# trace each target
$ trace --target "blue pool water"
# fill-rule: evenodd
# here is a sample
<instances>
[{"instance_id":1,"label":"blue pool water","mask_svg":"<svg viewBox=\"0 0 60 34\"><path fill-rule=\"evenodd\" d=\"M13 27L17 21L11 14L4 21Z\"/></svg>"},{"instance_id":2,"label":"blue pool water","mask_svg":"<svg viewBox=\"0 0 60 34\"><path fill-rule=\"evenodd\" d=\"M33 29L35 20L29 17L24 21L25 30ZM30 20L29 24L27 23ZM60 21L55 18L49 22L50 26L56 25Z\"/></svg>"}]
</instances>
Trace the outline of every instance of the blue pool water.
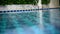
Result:
<instances>
[{"instance_id":1,"label":"blue pool water","mask_svg":"<svg viewBox=\"0 0 60 34\"><path fill-rule=\"evenodd\" d=\"M0 12L0 34L60 34L60 24L59 26L60 22L60 17L59 19L60 15L60 9L44 9L46 10L42 10L42 16L43 22L41 23L43 23L41 27L40 21L41 19L40 20L40 15L39 11L33 11L35 10L31 11L24 11L26 12L22 11L24 12L18 10L14 11L16 10L12 11L9 12L22 12L20 13L6 13L10 11L6 11ZM1 15L1 13L2 13L2 14Z\"/></svg>"}]
</instances>

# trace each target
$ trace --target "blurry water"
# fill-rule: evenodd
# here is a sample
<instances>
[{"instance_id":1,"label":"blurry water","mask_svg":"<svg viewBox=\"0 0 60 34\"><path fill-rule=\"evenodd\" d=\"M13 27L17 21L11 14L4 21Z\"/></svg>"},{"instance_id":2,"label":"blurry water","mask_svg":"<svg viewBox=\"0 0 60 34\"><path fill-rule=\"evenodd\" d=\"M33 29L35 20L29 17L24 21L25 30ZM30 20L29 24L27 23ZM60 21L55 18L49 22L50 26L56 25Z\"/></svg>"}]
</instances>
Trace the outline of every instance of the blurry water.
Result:
<instances>
[{"instance_id":1,"label":"blurry water","mask_svg":"<svg viewBox=\"0 0 60 34\"><path fill-rule=\"evenodd\" d=\"M0 34L60 34L60 25L59 24L60 24L60 18L59 19L55 17L60 17L60 13L59 12L60 10L59 9L58 10L56 9L54 10L52 9L52 10L42 10L42 13L39 13L39 11L36 11L36 12L27 12L25 13L24 11L23 13L5 13L5 14L0 14ZM40 19L41 17L40 17L40 14L42 14L42 20ZM42 25L40 24L40 21L42 21ZM57 12L57 14L55 14ZM43 26L43 28L41 28ZM57 15L59 15L57 16ZM58 21L56 22L56 21ZM11 11L12 12L12 11ZM57 11L58 11L58 12ZM57 20L56 20L57 19Z\"/></svg>"},{"instance_id":2,"label":"blurry water","mask_svg":"<svg viewBox=\"0 0 60 34\"><path fill-rule=\"evenodd\" d=\"M7 13L3 14L0 14L1 18L0 20L1 20L0 24L1 23L0 27L1 25L0 29L1 28L0 32L1 30L0 34L1 33L4 31L6 32L3 34L7 33L5 34L39 34L40 32L40 30L38 26L39 24L39 20L40 16L39 18L39 12L37 11L38 12L34 12L24 13L11 13L7 14L9 13L5 14ZM3 29L4 29L4 30L3 31Z\"/></svg>"}]
</instances>

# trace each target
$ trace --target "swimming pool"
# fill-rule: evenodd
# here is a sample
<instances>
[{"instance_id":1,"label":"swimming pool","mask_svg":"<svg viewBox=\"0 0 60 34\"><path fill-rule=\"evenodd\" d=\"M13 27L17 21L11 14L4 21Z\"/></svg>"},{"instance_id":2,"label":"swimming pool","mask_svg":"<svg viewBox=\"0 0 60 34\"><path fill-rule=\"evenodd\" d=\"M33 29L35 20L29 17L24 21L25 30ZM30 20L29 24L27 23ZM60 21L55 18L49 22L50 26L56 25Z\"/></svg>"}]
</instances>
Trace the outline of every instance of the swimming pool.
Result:
<instances>
[{"instance_id":1,"label":"swimming pool","mask_svg":"<svg viewBox=\"0 0 60 34\"><path fill-rule=\"evenodd\" d=\"M60 24L59 26L60 22L60 8L53 8L45 9L47 8L43 9L40 9L26 10L14 10L4 11L0 11L0 33L3 34L60 34ZM41 18L40 20L41 16L40 18L40 11L42 10L42 14L41 12L42 16L42 24L40 24Z\"/></svg>"}]
</instances>

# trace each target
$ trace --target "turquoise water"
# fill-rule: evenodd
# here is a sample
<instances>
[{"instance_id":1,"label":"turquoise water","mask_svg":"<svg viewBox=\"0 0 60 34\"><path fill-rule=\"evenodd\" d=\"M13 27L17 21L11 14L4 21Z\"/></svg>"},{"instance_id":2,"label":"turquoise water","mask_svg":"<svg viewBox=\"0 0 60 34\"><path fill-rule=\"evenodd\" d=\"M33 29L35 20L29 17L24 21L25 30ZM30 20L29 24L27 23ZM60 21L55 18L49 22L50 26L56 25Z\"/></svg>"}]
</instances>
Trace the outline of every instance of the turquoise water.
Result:
<instances>
[{"instance_id":1,"label":"turquoise water","mask_svg":"<svg viewBox=\"0 0 60 34\"><path fill-rule=\"evenodd\" d=\"M43 10L43 12L42 12L42 19L43 19L43 22L42 21L43 25L41 26L41 24L40 24L40 17L39 17L40 13L37 11L36 12L26 12L26 13L25 12L21 12L21 13L5 13L5 14L0 14L0 34L60 34L60 25L58 25L60 23L60 19L59 18L56 18L54 17L55 19L51 19L50 15L51 16L51 13L50 10ZM57 13L59 13L59 14L57 14L58 15L58 17L60 17L59 9L57 10L56 8L55 10L51 10L52 12L57 11ZM56 22L54 21L55 23L53 24L51 23L51 20L55 20L59 22ZM57 23L57 25L55 23ZM12 11L11 11L12 12ZM56 20L57 19L57 20ZM58 25L58 26L57 25Z\"/></svg>"},{"instance_id":2,"label":"turquoise water","mask_svg":"<svg viewBox=\"0 0 60 34\"><path fill-rule=\"evenodd\" d=\"M13 30L16 30L17 32L16 32L17 34L27 34L27 33L33 34L34 33L34 34L38 32L39 33L39 30L40 30L39 27L36 26L39 24L39 12L29 12L29 13L9 13L9 14L0 14L1 17L0 18L1 18L0 21L1 24L0 24L1 27L0 28L1 28L1 34L4 30L6 34L13 34L14 32ZM31 30L33 31L31 32ZM5 29L3 30L3 29ZM34 33L34 32L36 32ZM36 29L37 28L37 29ZM36 30L35 29L36 29ZM13 31L13 32L12 32ZM11 32L11 33L10 32ZM32 32L33 32L33 33Z\"/></svg>"}]
</instances>

